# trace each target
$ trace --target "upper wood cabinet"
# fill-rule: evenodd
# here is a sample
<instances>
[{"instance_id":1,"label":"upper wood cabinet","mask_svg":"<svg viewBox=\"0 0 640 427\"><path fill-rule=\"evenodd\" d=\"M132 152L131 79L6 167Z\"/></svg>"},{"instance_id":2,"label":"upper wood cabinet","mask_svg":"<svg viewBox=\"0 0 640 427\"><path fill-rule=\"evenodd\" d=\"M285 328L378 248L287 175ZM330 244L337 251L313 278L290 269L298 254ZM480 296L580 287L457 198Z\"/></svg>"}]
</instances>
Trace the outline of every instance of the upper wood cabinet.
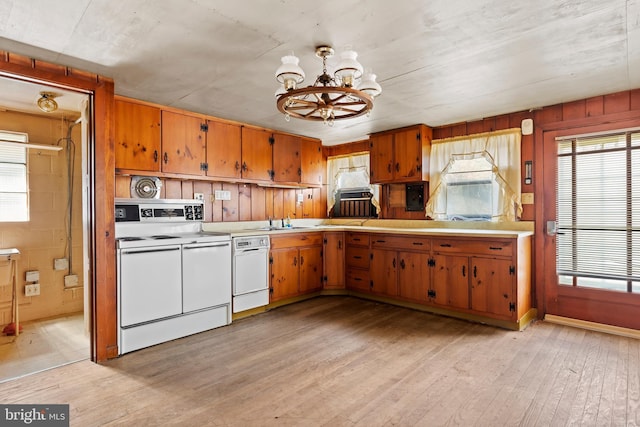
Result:
<instances>
[{"instance_id":1,"label":"upper wood cabinet","mask_svg":"<svg viewBox=\"0 0 640 427\"><path fill-rule=\"evenodd\" d=\"M396 183L426 181L430 180L428 167L432 134L431 129L423 124L410 127L382 132L370 135L370 179L372 183Z\"/></svg>"},{"instance_id":2,"label":"upper wood cabinet","mask_svg":"<svg viewBox=\"0 0 640 427\"><path fill-rule=\"evenodd\" d=\"M207 120L208 129L207 134L206 153L207 157L207 176L223 178L233 178L238 179L242 177L241 171L242 159L241 137L242 133L240 125L211 120Z\"/></svg>"},{"instance_id":3,"label":"upper wood cabinet","mask_svg":"<svg viewBox=\"0 0 640 427\"><path fill-rule=\"evenodd\" d=\"M258 181L271 182L274 174L273 169L273 138L272 133L266 130L246 127L242 127L242 136L241 153L242 163L241 167L242 171L242 178L245 179Z\"/></svg>"},{"instance_id":4,"label":"upper wood cabinet","mask_svg":"<svg viewBox=\"0 0 640 427\"><path fill-rule=\"evenodd\" d=\"M324 170L323 166L322 147L321 141L307 138L301 138L301 147L300 151L301 165L301 177L300 182L303 184L315 186L321 186L323 183Z\"/></svg>"},{"instance_id":5,"label":"upper wood cabinet","mask_svg":"<svg viewBox=\"0 0 640 427\"><path fill-rule=\"evenodd\" d=\"M292 183L299 183L301 178L301 158L300 154L301 146L301 141L300 137L286 134L273 133L273 179L275 182Z\"/></svg>"},{"instance_id":6,"label":"upper wood cabinet","mask_svg":"<svg viewBox=\"0 0 640 427\"><path fill-rule=\"evenodd\" d=\"M162 111L162 150L163 152L161 160L163 172L194 175L204 175L206 168L205 164L206 160L206 127L204 121L199 117L176 113L169 111Z\"/></svg>"},{"instance_id":7,"label":"upper wood cabinet","mask_svg":"<svg viewBox=\"0 0 640 427\"><path fill-rule=\"evenodd\" d=\"M160 171L161 141L161 112L159 108L118 99L115 102L115 164L118 169L138 169L148 171Z\"/></svg>"}]
</instances>

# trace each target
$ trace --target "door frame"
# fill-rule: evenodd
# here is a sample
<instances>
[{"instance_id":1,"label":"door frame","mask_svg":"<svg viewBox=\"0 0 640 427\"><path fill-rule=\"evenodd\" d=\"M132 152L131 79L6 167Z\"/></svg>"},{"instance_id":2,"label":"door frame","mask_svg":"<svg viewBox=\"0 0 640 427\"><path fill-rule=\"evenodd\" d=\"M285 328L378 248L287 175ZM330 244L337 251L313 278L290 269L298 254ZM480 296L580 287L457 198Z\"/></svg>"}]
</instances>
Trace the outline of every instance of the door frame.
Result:
<instances>
[{"instance_id":1,"label":"door frame","mask_svg":"<svg viewBox=\"0 0 640 427\"><path fill-rule=\"evenodd\" d=\"M115 270L114 205L115 183L114 136L114 83L112 79L70 67L50 63L37 59L5 51L0 51L0 77L14 79L66 89L92 95L91 126L88 136L89 174L89 231L90 273L89 293L91 317L91 360L96 362L118 357L117 336L116 275Z\"/></svg>"},{"instance_id":2,"label":"door frame","mask_svg":"<svg viewBox=\"0 0 640 427\"><path fill-rule=\"evenodd\" d=\"M534 156L536 165L535 170L536 177L535 200L539 201L535 209L535 258L536 280L536 303L540 319L547 313L560 316L636 329L640 329L640 319L637 314L640 303L640 295L595 289L558 286L555 264L555 236L546 235L546 222L556 220L555 206L556 202L555 184L557 163L556 137L603 132L638 127L640 123L640 110L572 120L546 123L536 126ZM552 257L554 262L548 262Z\"/></svg>"}]
</instances>

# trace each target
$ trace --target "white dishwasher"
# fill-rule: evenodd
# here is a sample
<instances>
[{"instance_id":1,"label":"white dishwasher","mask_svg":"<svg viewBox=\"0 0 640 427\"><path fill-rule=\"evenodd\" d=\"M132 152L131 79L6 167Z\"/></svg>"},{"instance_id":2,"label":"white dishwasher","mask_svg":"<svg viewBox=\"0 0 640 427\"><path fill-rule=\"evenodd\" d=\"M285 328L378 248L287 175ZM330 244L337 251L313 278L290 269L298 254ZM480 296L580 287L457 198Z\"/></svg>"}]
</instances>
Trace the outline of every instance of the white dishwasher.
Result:
<instances>
[{"instance_id":1,"label":"white dishwasher","mask_svg":"<svg viewBox=\"0 0 640 427\"><path fill-rule=\"evenodd\" d=\"M233 312L236 313L269 304L269 266L268 262L269 256L270 241L267 235L259 236L233 237L233 244Z\"/></svg>"}]
</instances>

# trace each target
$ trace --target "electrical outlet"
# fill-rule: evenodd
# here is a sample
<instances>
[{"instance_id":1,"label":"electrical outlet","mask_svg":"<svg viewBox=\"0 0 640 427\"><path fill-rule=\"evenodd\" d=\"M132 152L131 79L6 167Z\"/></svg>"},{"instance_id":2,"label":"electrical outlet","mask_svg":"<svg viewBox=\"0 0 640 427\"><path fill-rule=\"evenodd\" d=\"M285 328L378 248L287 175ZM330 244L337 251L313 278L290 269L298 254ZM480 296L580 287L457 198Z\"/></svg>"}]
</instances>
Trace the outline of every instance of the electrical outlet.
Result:
<instances>
[{"instance_id":1,"label":"electrical outlet","mask_svg":"<svg viewBox=\"0 0 640 427\"><path fill-rule=\"evenodd\" d=\"M37 296L40 295L40 286L39 282L34 284L26 285L25 288L25 296L29 297L33 296Z\"/></svg>"},{"instance_id":2,"label":"electrical outlet","mask_svg":"<svg viewBox=\"0 0 640 427\"><path fill-rule=\"evenodd\" d=\"M68 269L68 259L64 258L60 259L54 259L54 270L64 270Z\"/></svg>"},{"instance_id":3,"label":"electrical outlet","mask_svg":"<svg viewBox=\"0 0 640 427\"><path fill-rule=\"evenodd\" d=\"M26 281L29 282L38 282L39 280L39 271L26 271Z\"/></svg>"},{"instance_id":4,"label":"electrical outlet","mask_svg":"<svg viewBox=\"0 0 640 427\"><path fill-rule=\"evenodd\" d=\"M214 192L214 196L215 200L218 200L227 201L231 200L231 192L229 191L221 190L217 190Z\"/></svg>"},{"instance_id":5,"label":"electrical outlet","mask_svg":"<svg viewBox=\"0 0 640 427\"><path fill-rule=\"evenodd\" d=\"M76 275L68 275L64 277L64 283L65 287L73 287L78 286L78 276Z\"/></svg>"},{"instance_id":6,"label":"electrical outlet","mask_svg":"<svg viewBox=\"0 0 640 427\"><path fill-rule=\"evenodd\" d=\"M195 200L204 201L204 193L194 193L194 198Z\"/></svg>"}]
</instances>

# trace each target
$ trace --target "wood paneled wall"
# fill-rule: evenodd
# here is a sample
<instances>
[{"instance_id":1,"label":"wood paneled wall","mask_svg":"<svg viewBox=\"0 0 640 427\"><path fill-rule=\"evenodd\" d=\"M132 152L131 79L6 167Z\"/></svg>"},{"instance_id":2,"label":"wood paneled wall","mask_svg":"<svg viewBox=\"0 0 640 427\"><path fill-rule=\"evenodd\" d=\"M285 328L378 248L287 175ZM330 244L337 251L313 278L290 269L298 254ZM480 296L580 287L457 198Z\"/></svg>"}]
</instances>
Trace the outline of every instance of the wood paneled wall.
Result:
<instances>
[{"instance_id":1,"label":"wood paneled wall","mask_svg":"<svg viewBox=\"0 0 640 427\"><path fill-rule=\"evenodd\" d=\"M194 199L194 193L203 193L205 197L205 222L261 221L269 218L280 219L288 216L292 219L313 218L326 218L326 187L304 189L263 187L253 184L241 184L190 180L162 179L161 198L176 199ZM123 198L130 198L130 186L131 176L116 176L116 197ZM230 191L232 200L227 201L213 200L212 195L218 190ZM298 202L298 196L302 194L302 202Z\"/></svg>"}]
</instances>

